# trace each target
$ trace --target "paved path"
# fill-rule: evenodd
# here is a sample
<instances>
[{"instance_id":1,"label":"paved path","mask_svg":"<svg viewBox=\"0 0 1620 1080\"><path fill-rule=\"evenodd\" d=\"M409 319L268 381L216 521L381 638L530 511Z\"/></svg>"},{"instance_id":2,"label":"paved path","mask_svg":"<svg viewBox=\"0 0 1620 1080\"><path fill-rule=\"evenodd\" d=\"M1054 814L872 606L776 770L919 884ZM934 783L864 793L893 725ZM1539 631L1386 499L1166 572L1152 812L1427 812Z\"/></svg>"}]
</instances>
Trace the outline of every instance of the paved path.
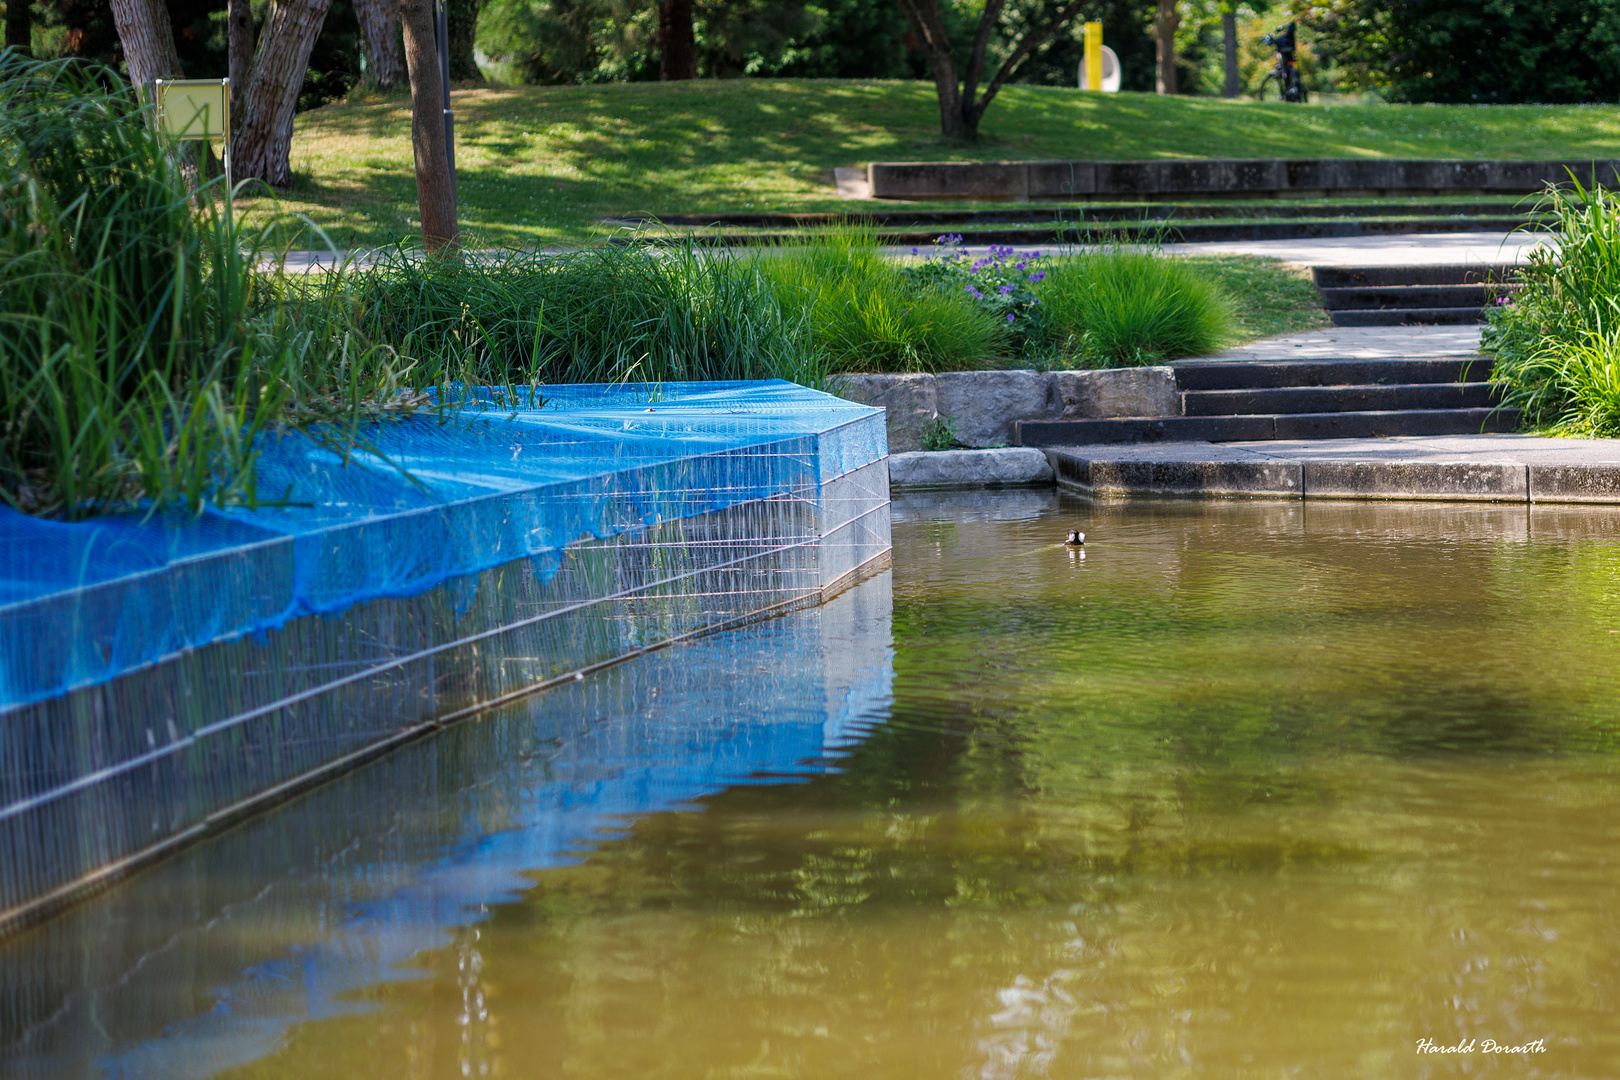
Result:
<instances>
[{"instance_id":1,"label":"paved path","mask_svg":"<svg viewBox=\"0 0 1620 1080\"><path fill-rule=\"evenodd\" d=\"M1207 357L1181 362L1274 360L1412 358L1468 355L1479 351L1481 326L1330 327L1322 330L1260 340Z\"/></svg>"},{"instance_id":2,"label":"paved path","mask_svg":"<svg viewBox=\"0 0 1620 1080\"><path fill-rule=\"evenodd\" d=\"M1412 265L1501 264L1525 261L1532 247L1557 241L1552 234L1526 232L1444 233L1314 239L1164 245L1164 251L1183 254L1230 254L1264 256L1309 266L1401 266Z\"/></svg>"}]
</instances>

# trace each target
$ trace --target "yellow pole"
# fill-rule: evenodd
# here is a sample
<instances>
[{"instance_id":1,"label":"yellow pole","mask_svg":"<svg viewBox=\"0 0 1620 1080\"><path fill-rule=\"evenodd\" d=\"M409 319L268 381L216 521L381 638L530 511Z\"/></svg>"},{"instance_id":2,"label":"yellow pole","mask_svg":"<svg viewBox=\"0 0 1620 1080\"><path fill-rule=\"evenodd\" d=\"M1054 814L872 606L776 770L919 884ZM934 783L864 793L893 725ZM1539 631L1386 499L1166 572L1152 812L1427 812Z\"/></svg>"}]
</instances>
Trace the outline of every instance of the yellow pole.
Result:
<instances>
[{"instance_id":1,"label":"yellow pole","mask_svg":"<svg viewBox=\"0 0 1620 1080\"><path fill-rule=\"evenodd\" d=\"M1087 90L1100 91L1102 87L1103 62L1102 57L1103 27L1101 22L1086 22L1084 29L1084 58Z\"/></svg>"}]
</instances>

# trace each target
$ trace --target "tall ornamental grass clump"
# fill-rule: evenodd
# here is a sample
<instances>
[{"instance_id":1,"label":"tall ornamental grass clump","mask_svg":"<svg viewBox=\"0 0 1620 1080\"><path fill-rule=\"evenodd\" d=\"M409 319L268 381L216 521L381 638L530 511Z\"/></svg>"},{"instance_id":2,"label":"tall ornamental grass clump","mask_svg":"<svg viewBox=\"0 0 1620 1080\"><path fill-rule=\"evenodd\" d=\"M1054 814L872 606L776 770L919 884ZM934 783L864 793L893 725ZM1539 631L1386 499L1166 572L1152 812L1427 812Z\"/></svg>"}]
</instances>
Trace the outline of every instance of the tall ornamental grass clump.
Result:
<instances>
[{"instance_id":1,"label":"tall ornamental grass clump","mask_svg":"<svg viewBox=\"0 0 1620 1080\"><path fill-rule=\"evenodd\" d=\"M1576 183L1571 188L1549 190L1537 207L1556 217L1557 247L1532 249L1528 264L1514 271L1515 290L1505 291L1489 309L1481 347L1494 357L1492 380L1504 388L1503 404L1523 409L1526 425L1573 435L1611 437L1620 435L1620 196L1600 186L1588 191Z\"/></svg>"},{"instance_id":2,"label":"tall ornamental grass clump","mask_svg":"<svg viewBox=\"0 0 1620 1080\"><path fill-rule=\"evenodd\" d=\"M673 247L612 243L565 253L515 251L471 253L459 260L426 259L395 249L363 269L349 271L345 283L367 335L421 359L427 374L440 385L534 387L547 383L750 379L783 378L816 386L822 377L822 360L810 342L803 315L781 304L770 283L751 262L724 251L707 252L688 242Z\"/></svg>"},{"instance_id":3,"label":"tall ornamental grass clump","mask_svg":"<svg viewBox=\"0 0 1620 1080\"><path fill-rule=\"evenodd\" d=\"M1042 325L1049 348L1092 367L1133 366L1208 354L1221 349L1233 334L1232 304L1213 280L1195 268L1162 254L1115 249L1078 252L1049 262L1035 292L1044 310Z\"/></svg>"},{"instance_id":4,"label":"tall ornamental grass clump","mask_svg":"<svg viewBox=\"0 0 1620 1080\"><path fill-rule=\"evenodd\" d=\"M1000 320L988 316L966 293L911 281L901 266L881 253L875 234L857 226L843 226L803 244L779 247L759 256L756 265L771 282L780 305L804 315L813 343L826 357L831 371L932 371L976 367L1005 348L1010 336Z\"/></svg>"},{"instance_id":5,"label":"tall ornamental grass clump","mask_svg":"<svg viewBox=\"0 0 1620 1080\"><path fill-rule=\"evenodd\" d=\"M351 417L363 402L395 403L392 369L344 330L344 299L334 290L284 288L274 276L250 273L247 262L258 257L207 191L192 195L174 147L157 134L133 93L109 69L71 62L37 62L9 52L0 55L0 500L19 510L71 519L127 507L254 501L253 463L259 438L278 423Z\"/></svg>"}]
</instances>

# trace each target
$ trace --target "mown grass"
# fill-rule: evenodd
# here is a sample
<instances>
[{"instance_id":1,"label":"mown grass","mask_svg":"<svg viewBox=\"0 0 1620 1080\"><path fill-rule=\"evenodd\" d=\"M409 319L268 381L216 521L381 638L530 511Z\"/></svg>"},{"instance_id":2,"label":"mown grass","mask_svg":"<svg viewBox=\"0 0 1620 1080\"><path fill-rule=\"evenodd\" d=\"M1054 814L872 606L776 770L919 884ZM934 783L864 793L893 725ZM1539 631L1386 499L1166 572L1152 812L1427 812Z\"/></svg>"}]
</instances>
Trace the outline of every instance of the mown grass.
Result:
<instances>
[{"instance_id":1,"label":"mown grass","mask_svg":"<svg viewBox=\"0 0 1620 1080\"><path fill-rule=\"evenodd\" d=\"M493 87L455 91L461 217L473 237L488 245L574 244L600 232L602 215L774 209L816 211L862 208L833 197L832 169L876 160L992 160L1010 158L1144 159L1174 157L1620 158L1620 108L1613 106L1305 106L1135 94L1089 95L1064 88L1017 86L1004 89L986 117L979 144L941 143L933 87L925 82L731 80L557 87ZM413 234L416 213L407 99L354 100L299 115L293 145L294 186L282 204L326 226L341 246L388 244Z\"/></svg>"}]
</instances>

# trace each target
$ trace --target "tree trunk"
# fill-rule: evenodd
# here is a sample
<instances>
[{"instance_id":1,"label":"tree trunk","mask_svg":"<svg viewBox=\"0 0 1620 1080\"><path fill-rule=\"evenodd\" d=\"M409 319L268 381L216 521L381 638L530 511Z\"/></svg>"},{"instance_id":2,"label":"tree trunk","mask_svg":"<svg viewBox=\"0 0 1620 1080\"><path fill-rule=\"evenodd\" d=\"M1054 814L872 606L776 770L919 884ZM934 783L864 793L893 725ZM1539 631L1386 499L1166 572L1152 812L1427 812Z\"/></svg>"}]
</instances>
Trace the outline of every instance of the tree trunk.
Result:
<instances>
[{"instance_id":1,"label":"tree trunk","mask_svg":"<svg viewBox=\"0 0 1620 1080\"><path fill-rule=\"evenodd\" d=\"M5 33L4 46L18 49L25 55L31 55L31 35L30 0L6 0Z\"/></svg>"},{"instance_id":2,"label":"tree trunk","mask_svg":"<svg viewBox=\"0 0 1620 1080\"><path fill-rule=\"evenodd\" d=\"M445 0L448 29L450 78L452 82L481 82L484 78L477 66L474 51L477 21L481 0Z\"/></svg>"},{"instance_id":3,"label":"tree trunk","mask_svg":"<svg viewBox=\"0 0 1620 1080\"><path fill-rule=\"evenodd\" d=\"M444 100L437 50L432 0L401 0L400 11L412 101L412 141L424 244L429 252L454 251L459 241L455 202L451 184L445 135Z\"/></svg>"},{"instance_id":4,"label":"tree trunk","mask_svg":"<svg viewBox=\"0 0 1620 1080\"><path fill-rule=\"evenodd\" d=\"M290 153L294 114L310 55L332 0L273 0L265 21L247 85L238 135L233 147L233 169L238 179L257 179L275 187L285 188L291 184Z\"/></svg>"},{"instance_id":5,"label":"tree trunk","mask_svg":"<svg viewBox=\"0 0 1620 1080\"><path fill-rule=\"evenodd\" d=\"M1157 16L1155 21L1157 65L1156 90L1158 94L1174 95L1178 92L1174 40L1180 21L1176 8L1175 0L1158 0Z\"/></svg>"},{"instance_id":6,"label":"tree trunk","mask_svg":"<svg viewBox=\"0 0 1620 1080\"><path fill-rule=\"evenodd\" d=\"M149 95L153 79L178 77L183 74L174 42L166 5L162 0L111 0L111 8L122 46L131 82L143 95Z\"/></svg>"},{"instance_id":7,"label":"tree trunk","mask_svg":"<svg viewBox=\"0 0 1620 1080\"><path fill-rule=\"evenodd\" d=\"M688 80L697 78L697 70L693 16L693 0L661 0L658 7L660 27L660 78L664 80Z\"/></svg>"},{"instance_id":8,"label":"tree trunk","mask_svg":"<svg viewBox=\"0 0 1620 1080\"><path fill-rule=\"evenodd\" d=\"M249 80L255 49L254 25L249 0L228 0L227 11L228 76L231 83L231 111L233 132L239 128L245 106L247 85Z\"/></svg>"},{"instance_id":9,"label":"tree trunk","mask_svg":"<svg viewBox=\"0 0 1620 1080\"><path fill-rule=\"evenodd\" d=\"M398 87L408 81L399 43L399 8L396 0L356 0L353 5L360 29L366 65L366 79L380 89L390 90Z\"/></svg>"},{"instance_id":10,"label":"tree trunk","mask_svg":"<svg viewBox=\"0 0 1620 1080\"><path fill-rule=\"evenodd\" d=\"M1241 91L1237 51L1237 37L1235 13L1225 11L1222 15L1222 27L1224 42L1224 59L1225 71L1224 98L1237 99Z\"/></svg>"}]
</instances>

